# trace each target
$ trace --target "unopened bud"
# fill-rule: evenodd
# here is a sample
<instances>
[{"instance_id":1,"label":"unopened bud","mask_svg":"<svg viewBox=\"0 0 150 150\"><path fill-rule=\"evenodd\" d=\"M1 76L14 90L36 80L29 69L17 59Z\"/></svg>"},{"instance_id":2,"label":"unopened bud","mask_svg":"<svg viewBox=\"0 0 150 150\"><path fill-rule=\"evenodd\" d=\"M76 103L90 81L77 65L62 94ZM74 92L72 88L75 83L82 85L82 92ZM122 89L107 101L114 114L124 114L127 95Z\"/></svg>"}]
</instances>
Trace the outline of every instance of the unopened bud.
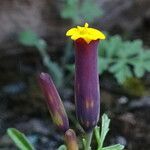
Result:
<instances>
[{"instance_id":1,"label":"unopened bud","mask_svg":"<svg viewBox=\"0 0 150 150\"><path fill-rule=\"evenodd\" d=\"M50 76L46 73L41 73L39 76L39 80L40 86L42 90L45 97L46 102L50 113L54 123L58 128L64 132L68 130L69 128L69 124L67 115L62 102L60 97L54 84Z\"/></svg>"},{"instance_id":2,"label":"unopened bud","mask_svg":"<svg viewBox=\"0 0 150 150\"><path fill-rule=\"evenodd\" d=\"M78 150L79 148L78 147L76 135L74 131L75 130L70 129L66 131L65 134L65 139L67 146L67 150Z\"/></svg>"}]
</instances>

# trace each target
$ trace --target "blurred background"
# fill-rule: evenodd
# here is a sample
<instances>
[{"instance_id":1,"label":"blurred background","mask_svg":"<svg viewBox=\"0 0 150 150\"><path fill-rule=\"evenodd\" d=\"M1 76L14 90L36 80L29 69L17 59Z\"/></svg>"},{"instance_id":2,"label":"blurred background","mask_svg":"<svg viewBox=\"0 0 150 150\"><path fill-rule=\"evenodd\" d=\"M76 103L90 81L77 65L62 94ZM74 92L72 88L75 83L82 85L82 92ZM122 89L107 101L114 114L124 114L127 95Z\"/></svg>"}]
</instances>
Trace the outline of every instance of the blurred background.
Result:
<instances>
[{"instance_id":1,"label":"blurred background","mask_svg":"<svg viewBox=\"0 0 150 150\"><path fill-rule=\"evenodd\" d=\"M54 0L6 0L0 2L0 150L15 150L16 148L6 134L7 128L14 127L25 133L30 141L35 146L37 150L56 150L63 142L63 137L53 125L42 95L37 82L37 74L42 71L50 73L53 78L61 96L69 116L71 127L76 129L78 135L80 129L75 117L73 79L74 81L74 50L72 41L65 36L66 31L73 26L82 25L87 21L91 27L100 29L106 33L107 37L105 41L100 42L99 50L99 65L101 93L101 116L105 111L111 119L110 131L105 144L110 144L119 143L125 145L126 149L131 150L148 150L150 146L150 116L149 118L150 110L150 0L113 0Z\"/></svg>"}]
</instances>

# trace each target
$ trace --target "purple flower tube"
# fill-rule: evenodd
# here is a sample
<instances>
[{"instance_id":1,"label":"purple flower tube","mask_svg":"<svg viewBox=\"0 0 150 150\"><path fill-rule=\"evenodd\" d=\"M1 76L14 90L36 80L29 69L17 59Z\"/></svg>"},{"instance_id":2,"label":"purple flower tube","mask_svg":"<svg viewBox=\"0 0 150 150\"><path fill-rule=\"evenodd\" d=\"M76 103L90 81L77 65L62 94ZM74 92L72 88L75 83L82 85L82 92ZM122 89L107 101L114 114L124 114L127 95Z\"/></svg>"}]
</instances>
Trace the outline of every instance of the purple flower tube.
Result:
<instances>
[{"instance_id":1,"label":"purple flower tube","mask_svg":"<svg viewBox=\"0 0 150 150\"><path fill-rule=\"evenodd\" d=\"M60 97L54 84L50 76L46 73L41 73L39 76L39 83L45 97L46 102L48 107L48 109L50 113L54 123L59 129L65 133L69 128L69 124L67 115L64 108L63 104Z\"/></svg>"},{"instance_id":2,"label":"purple flower tube","mask_svg":"<svg viewBox=\"0 0 150 150\"><path fill-rule=\"evenodd\" d=\"M85 131L89 131L94 127L95 127L97 123L99 118L100 108L100 99L99 82L97 60L98 55L97 54L97 48L99 41L100 40L95 40L91 41L88 45L83 39L79 39L75 41L75 94L76 110L77 116L79 121L81 125L85 130Z\"/></svg>"}]
</instances>

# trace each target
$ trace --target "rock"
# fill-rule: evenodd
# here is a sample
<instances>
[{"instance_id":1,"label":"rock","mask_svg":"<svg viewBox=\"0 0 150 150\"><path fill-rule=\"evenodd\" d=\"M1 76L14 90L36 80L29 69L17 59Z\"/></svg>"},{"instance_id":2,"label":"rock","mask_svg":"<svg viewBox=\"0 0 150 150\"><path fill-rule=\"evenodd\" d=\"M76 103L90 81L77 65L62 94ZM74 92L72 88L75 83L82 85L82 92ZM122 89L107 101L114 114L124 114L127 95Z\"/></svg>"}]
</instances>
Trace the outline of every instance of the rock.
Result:
<instances>
[{"instance_id":1,"label":"rock","mask_svg":"<svg viewBox=\"0 0 150 150\"><path fill-rule=\"evenodd\" d=\"M0 136L0 150L16 150L16 148L13 143L11 139L5 134L5 136L4 134L1 138Z\"/></svg>"},{"instance_id":2,"label":"rock","mask_svg":"<svg viewBox=\"0 0 150 150\"><path fill-rule=\"evenodd\" d=\"M124 122L124 125L130 126L129 125L135 126L136 122L135 116L131 113L126 113L124 114L119 116L118 119Z\"/></svg>"},{"instance_id":3,"label":"rock","mask_svg":"<svg viewBox=\"0 0 150 150\"><path fill-rule=\"evenodd\" d=\"M40 36L46 37L48 36L54 39L55 44L58 44L57 41L61 42L64 41L63 36L67 27L66 20L61 20L60 15L63 4L63 2L60 2L48 0L41 0L37 1L31 0L25 0L21 1L17 0L6 0L0 2L0 21L1 19L0 28L0 44L4 46L6 41L10 39L10 43L16 39L18 33L24 30L29 29L33 30L35 32ZM101 6L104 11L104 15L102 18L98 18L95 22L100 22L98 26L100 25L103 30L109 30L118 27L125 32L130 32L141 25L144 18L150 18L150 0L128 0L124 1L120 0L113 0L113 4L111 0L100 0L102 1L95 0L94 2Z\"/></svg>"},{"instance_id":4,"label":"rock","mask_svg":"<svg viewBox=\"0 0 150 150\"><path fill-rule=\"evenodd\" d=\"M31 29L36 32L42 35L45 33L46 33L46 27L45 22L42 17L42 11L47 10L47 7L46 0L42 1L26 0L21 1L17 0L6 0L0 2L0 21L1 19L0 28L0 43L8 39L13 39L19 32L28 28L29 29Z\"/></svg>"},{"instance_id":5,"label":"rock","mask_svg":"<svg viewBox=\"0 0 150 150\"><path fill-rule=\"evenodd\" d=\"M121 28L125 32L130 32L134 30L136 28L140 26L144 18L144 17L148 17L150 15L149 10L150 12L150 1L148 0L128 0L124 1L120 0L114 0L112 4L112 1L110 0L102 0L98 2L102 7L103 8L105 13L103 18L100 19L101 25L108 29L116 28L116 26Z\"/></svg>"},{"instance_id":6,"label":"rock","mask_svg":"<svg viewBox=\"0 0 150 150\"><path fill-rule=\"evenodd\" d=\"M111 143L114 144L115 143L116 144L120 144L126 146L127 145L127 141L125 137L119 135L111 139Z\"/></svg>"},{"instance_id":7,"label":"rock","mask_svg":"<svg viewBox=\"0 0 150 150\"><path fill-rule=\"evenodd\" d=\"M123 96L118 99L118 103L121 105L123 105L128 104L126 103L130 100L125 96Z\"/></svg>"},{"instance_id":8,"label":"rock","mask_svg":"<svg viewBox=\"0 0 150 150\"><path fill-rule=\"evenodd\" d=\"M2 92L7 95L16 95L21 93L25 91L27 87L25 83L20 81L6 85L2 87Z\"/></svg>"},{"instance_id":9,"label":"rock","mask_svg":"<svg viewBox=\"0 0 150 150\"><path fill-rule=\"evenodd\" d=\"M129 110L139 109L146 108L150 108L150 97L144 97L138 100L133 100L130 102L128 108L129 106Z\"/></svg>"},{"instance_id":10,"label":"rock","mask_svg":"<svg viewBox=\"0 0 150 150\"><path fill-rule=\"evenodd\" d=\"M45 135L53 134L53 131L55 130L48 130L53 127L50 127L50 123L49 125L45 122L44 121L39 119L34 118L28 121L17 123L16 126L17 129L30 133L31 130L33 133L39 133Z\"/></svg>"}]
</instances>

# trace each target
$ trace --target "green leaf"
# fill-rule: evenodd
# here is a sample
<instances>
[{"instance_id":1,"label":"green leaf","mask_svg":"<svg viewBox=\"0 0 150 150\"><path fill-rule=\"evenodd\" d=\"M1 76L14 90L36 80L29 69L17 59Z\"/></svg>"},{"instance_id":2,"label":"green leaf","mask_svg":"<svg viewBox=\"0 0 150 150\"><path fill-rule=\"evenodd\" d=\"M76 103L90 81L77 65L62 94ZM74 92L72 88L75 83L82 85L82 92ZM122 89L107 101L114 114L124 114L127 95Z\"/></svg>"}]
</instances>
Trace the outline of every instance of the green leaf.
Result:
<instances>
[{"instance_id":1,"label":"green leaf","mask_svg":"<svg viewBox=\"0 0 150 150\"><path fill-rule=\"evenodd\" d=\"M66 0L65 5L64 3L64 8L62 9L61 14L62 18L69 19L71 19L72 20L74 24L79 24L86 20L86 21L91 22L93 22L96 17L101 17L103 14L103 10L100 8L95 4L94 4L92 0L82 0L84 1L76 0Z\"/></svg>"},{"instance_id":2,"label":"green leaf","mask_svg":"<svg viewBox=\"0 0 150 150\"><path fill-rule=\"evenodd\" d=\"M109 67L109 71L114 74L115 78L117 79L118 83L122 84L127 78L132 77L132 73L129 67L125 62L125 61L122 60L122 61L119 62L118 60L118 62L113 64L113 65Z\"/></svg>"},{"instance_id":3,"label":"green leaf","mask_svg":"<svg viewBox=\"0 0 150 150\"><path fill-rule=\"evenodd\" d=\"M49 72L52 76L57 86L60 87L62 84L63 79L62 81L63 74L62 70L58 65L58 64L52 61L49 56L48 52L46 51L47 45L47 44L44 40L39 38L34 32L30 31L24 31L26 32L21 32L19 36L19 41L23 44L27 46L35 46L38 50L42 58L43 62L43 63L47 68Z\"/></svg>"},{"instance_id":4,"label":"green leaf","mask_svg":"<svg viewBox=\"0 0 150 150\"><path fill-rule=\"evenodd\" d=\"M122 57L129 57L139 54L142 49L143 49L142 46L142 41L140 40L136 40L132 41L126 41L123 43L122 50L119 52L122 52L122 55L125 55Z\"/></svg>"},{"instance_id":5,"label":"green leaf","mask_svg":"<svg viewBox=\"0 0 150 150\"><path fill-rule=\"evenodd\" d=\"M143 76L147 70L149 73L150 69L150 50L144 49L143 47L143 43L141 40L127 41L123 41L121 37L119 35L115 35L115 36L108 37L107 39L100 44L99 56L100 60L99 63L100 69L99 67L99 72L102 73L106 70L107 70L113 74L117 80L118 83L121 84L128 78L130 77L134 77L134 75L139 78Z\"/></svg>"},{"instance_id":6,"label":"green leaf","mask_svg":"<svg viewBox=\"0 0 150 150\"><path fill-rule=\"evenodd\" d=\"M150 58L149 61L147 61L143 62L143 67L144 67L146 71L150 72Z\"/></svg>"},{"instance_id":7,"label":"green leaf","mask_svg":"<svg viewBox=\"0 0 150 150\"><path fill-rule=\"evenodd\" d=\"M98 7L99 6L92 2L94 1L91 0L84 0L82 4L81 5L80 9L79 10L79 15L85 20L89 22L93 22L96 17L101 17L103 14L103 10Z\"/></svg>"},{"instance_id":8,"label":"green leaf","mask_svg":"<svg viewBox=\"0 0 150 150\"><path fill-rule=\"evenodd\" d=\"M124 146L119 144L117 144L115 145L102 148L102 150L123 150L124 148Z\"/></svg>"},{"instance_id":9,"label":"green leaf","mask_svg":"<svg viewBox=\"0 0 150 150\"><path fill-rule=\"evenodd\" d=\"M20 43L21 43L26 46L37 46L35 45L39 42L39 38L38 37L33 31L27 30L28 31L21 32L18 37Z\"/></svg>"},{"instance_id":10,"label":"green leaf","mask_svg":"<svg viewBox=\"0 0 150 150\"><path fill-rule=\"evenodd\" d=\"M47 44L44 40L39 38L35 32L28 30L27 31L21 32L18 37L20 43L26 46L33 46L38 47L36 48L43 50L41 49L46 49L47 48Z\"/></svg>"},{"instance_id":11,"label":"green leaf","mask_svg":"<svg viewBox=\"0 0 150 150\"><path fill-rule=\"evenodd\" d=\"M132 77L132 75L131 71L128 66L123 66L121 69L116 72L114 73L116 74L114 74L118 82L118 83L123 84L125 81L127 79L131 77Z\"/></svg>"},{"instance_id":12,"label":"green leaf","mask_svg":"<svg viewBox=\"0 0 150 150\"><path fill-rule=\"evenodd\" d=\"M134 70L135 76L139 78L143 76L145 72L145 68L143 67L142 62L141 63L137 63L134 67Z\"/></svg>"},{"instance_id":13,"label":"green leaf","mask_svg":"<svg viewBox=\"0 0 150 150\"><path fill-rule=\"evenodd\" d=\"M102 56L108 57L111 58L115 56L116 56L116 52L121 48L122 44L122 40L120 36L118 35L113 36L109 38L109 34L108 36L108 40L107 38L106 40L101 42L99 48L99 55Z\"/></svg>"},{"instance_id":14,"label":"green leaf","mask_svg":"<svg viewBox=\"0 0 150 150\"><path fill-rule=\"evenodd\" d=\"M61 145L57 150L67 150L67 147L65 145Z\"/></svg>"},{"instance_id":15,"label":"green leaf","mask_svg":"<svg viewBox=\"0 0 150 150\"><path fill-rule=\"evenodd\" d=\"M126 64L125 63L125 62L120 60L120 61L117 62L113 64L109 67L109 71L112 73L115 73L119 71L123 68L124 68Z\"/></svg>"},{"instance_id":16,"label":"green leaf","mask_svg":"<svg viewBox=\"0 0 150 150\"><path fill-rule=\"evenodd\" d=\"M119 144L114 145L110 146L104 147L103 146L104 141L109 130L110 120L106 114L105 113L102 117L102 122L101 131L100 133L100 129L97 125L94 130L94 131L96 138L96 140L98 144L97 150L123 150L124 146Z\"/></svg>"},{"instance_id":17,"label":"green leaf","mask_svg":"<svg viewBox=\"0 0 150 150\"><path fill-rule=\"evenodd\" d=\"M143 57L144 60L150 60L150 49L147 49L143 51L142 52L140 55Z\"/></svg>"},{"instance_id":18,"label":"green leaf","mask_svg":"<svg viewBox=\"0 0 150 150\"><path fill-rule=\"evenodd\" d=\"M111 57L115 56L118 49L121 49L122 43L121 37L117 35L115 36L113 36L113 37L109 39L107 46L106 55L107 57Z\"/></svg>"},{"instance_id":19,"label":"green leaf","mask_svg":"<svg viewBox=\"0 0 150 150\"><path fill-rule=\"evenodd\" d=\"M49 59L48 60L45 56L46 60L45 58L43 61L45 65L48 69L49 73L52 75L53 79L58 87L61 87L62 86L63 78L63 72L61 68L59 67L57 63L53 62Z\"/></svg>"},{"instance_id":20,"label":"green leaf","mask_svg":"<svg viewBox=\"0 0 150 150\"><path fill-rule=\"evenodd\" d=\"M72 19L73 23L76 24L81 22L79 21L81 21L79 17L78 6L78 0L66 0L66 2L65 2L63 10L62 9L61 14L62 18L67 19Z\"/></svg>"},{"instance_id":21,"label":"green leaf","mask_svg":"<svg viewBox=\"0 0 150 150\"><path fill-rule=\"evenodd\" d=\"M107 134L109 130L109 128L110 120L106 114L105 113L102 117L102 124L101 128L100 141L100 148L104 147L103 146L104 141Z\"/></svg>"},{"instance_id":22,"label":"green leaf","mask_svg":"<svg viewBox=\"0 0 150 150\"><path fill-rule=\"evenodd\" d=\"M99 57L99 71L101 75L105 70L107 70L108 67L110 62L109 59L101 57Z\"/></svg>"},{"instance_id":23,"label":"green leaf","mask_svg":"<svg viewBox=\"0 0 150 150\"><path fill-rule=\"evenodd\" d=\"M33 146L30 144L28 140L23 133L22 133L16 129L14 128L9 128L8 130L7 128L7 133L9 136L20 150L34 150Z\"/></svg>"}]
</instances>

